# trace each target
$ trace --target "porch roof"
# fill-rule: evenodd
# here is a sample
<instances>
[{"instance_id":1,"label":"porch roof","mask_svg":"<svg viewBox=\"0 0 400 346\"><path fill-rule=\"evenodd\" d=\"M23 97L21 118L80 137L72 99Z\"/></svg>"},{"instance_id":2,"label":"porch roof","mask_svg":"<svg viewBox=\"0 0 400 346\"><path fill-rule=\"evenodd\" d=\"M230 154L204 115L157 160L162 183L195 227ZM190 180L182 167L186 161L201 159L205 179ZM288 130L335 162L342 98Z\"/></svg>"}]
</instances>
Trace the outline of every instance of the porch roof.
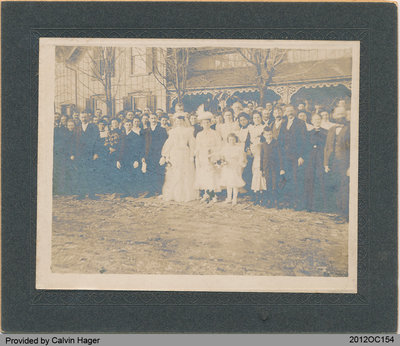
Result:
<instances>
[{"instance_id":1,"label":"porch roof","mask_svg":"<svg viewBox=\"0 0 400 346\"><path fill-rule=\"evenodd\" d=\"M352 58L340 58L334 59L296 63L283 63L277 67L275 75L273 78L271 85L281 85L305 83L324 81L333 81L345 79L351 79L352 71ZM188 91L202 89L226 89L244 87L255 87L256 73L254 67L250 67L236 68L220 70L211 70L192 73L187 82L187 87Z\"/></svg>"}]
</instances>

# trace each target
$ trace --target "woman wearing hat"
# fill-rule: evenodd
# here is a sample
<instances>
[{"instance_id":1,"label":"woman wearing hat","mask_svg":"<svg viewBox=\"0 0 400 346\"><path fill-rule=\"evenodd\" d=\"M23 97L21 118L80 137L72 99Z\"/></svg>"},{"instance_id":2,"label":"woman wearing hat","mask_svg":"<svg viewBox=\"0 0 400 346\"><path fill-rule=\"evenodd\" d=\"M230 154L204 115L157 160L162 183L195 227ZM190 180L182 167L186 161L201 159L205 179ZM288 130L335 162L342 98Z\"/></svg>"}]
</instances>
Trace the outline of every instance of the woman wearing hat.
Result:
<instances>
[{"instance_id":1,"label":"woman wearing hat","mask_svg":"<svg viewBox=\"0 0 400 346\"><path fill-rule=\"evenodd\" d=\"M253 124L249 125L249 134L250 144L249 148L251 153L253 156L252 172L251 189L253 192L253 199L255 203L259 204L261 200L261 192L266 190L265 180L262 175L260 163L260 158L261 142L264 138L262 136L265 126L262 121L262 117L260 111L253 111Z\"/></svg>"},{"instance_id":2,"label":"woman wearing hat","mask_svg":"<svg viewBox=\"0 0 400 346\"><path fill-rule=\"evenodd\" d=\"M194 175L195 171L193 159L195 145L192 128L184 126L185 122L185 114L182 112L174 114L174 126L169 132L169 136L162 149L162 156L160 160L160 165L167 165L164 184L162 190L162 198L167 201L187 202L197 199L198 195L198 191L194 187Z\"/></svg>"},{"instance_id":3,"label":"woman wearing hat","mask_svg":"<svg viewBox=\"0 0 400 346\"><path fill-rule=\"evenodd\" d=\"M196 149L195 153L196 163L196 168L195 187L200 190L205 190L201 201L208 202L217 202L217 197L214 192L219 190L219 180L214 162L218 159L217 156L220 150L221 143L221 139L217 131L211 129L211 120L213 116L211 112L207 112L201 111L198 118L202 126L203 130L198 133L196 139Z\"/></svg>"},{"instance_id":4,"label":"woman wearing hat","mask_svg":"<svg viewBox=\"0 0 400 346\"><path fill-rule=\"evenodd\" d=\"M250 148L250 131L249 133L250 118L248 114L242 111L238 116L239 124L239 129L236 134L237 134L240 143L244 151L247 155L247 163L243 170L243 179L245 180L246 184L244 188L248 193L251 189L252 177L252 171L253 159L252 154Z\"/></svg>"}]
</instances>

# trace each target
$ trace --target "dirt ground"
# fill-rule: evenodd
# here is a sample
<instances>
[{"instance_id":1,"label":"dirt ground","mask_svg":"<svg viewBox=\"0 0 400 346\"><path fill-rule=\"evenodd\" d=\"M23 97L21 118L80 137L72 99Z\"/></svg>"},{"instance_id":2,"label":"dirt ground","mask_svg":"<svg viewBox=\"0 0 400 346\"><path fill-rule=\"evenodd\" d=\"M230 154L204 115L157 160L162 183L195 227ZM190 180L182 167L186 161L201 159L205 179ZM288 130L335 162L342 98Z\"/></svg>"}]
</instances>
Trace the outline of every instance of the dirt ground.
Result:
<instances>
[{"instance_id":1,"label":"dirt ground","mask_svg":"<svg viewBox=\"0 0 400 346\"><path fill-rule=\"evenodd\" d=\"M112 195L104 195L98 200L75 200L71 197L53 197L52 271L60 273L173 274L199 275L203 274L309 276L347 276L347 261L348 223L344 223L334 215L262 208L242 200L235 206L219 203L212 205L195 201L188 203L165 202L157 198L118 198Z\"/></svg>"}]
</instances>

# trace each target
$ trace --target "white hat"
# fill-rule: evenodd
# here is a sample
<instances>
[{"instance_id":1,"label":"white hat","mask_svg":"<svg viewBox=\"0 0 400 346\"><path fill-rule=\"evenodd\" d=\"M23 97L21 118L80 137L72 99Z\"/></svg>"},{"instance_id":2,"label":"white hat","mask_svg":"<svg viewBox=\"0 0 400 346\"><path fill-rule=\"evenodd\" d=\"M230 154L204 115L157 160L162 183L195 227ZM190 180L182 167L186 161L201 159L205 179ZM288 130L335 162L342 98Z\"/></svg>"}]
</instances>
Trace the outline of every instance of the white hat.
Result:
<instances>
[{"instance_id":1,"label":"white hat","mask_svg":"<svg viewBox=\"0 0 400 346\"><path fill-rule=\"evenodd\" d=\"M213 114L212 113L208 111L205 111L203 112L198 115L198 119L199 121L206 120L211 120L213 118Z\"/></svg>"},{"instance_id":2,"label":"white hat","mask_svg":"<svg viewBox=\"0 0 400 346\"><path fill-rule=\"evenodd\" d=\"M204 103L197 108L196 112L198 116L198 121L207 120L211 120L213 118L213 114L211 112L207 111L204 110Z\"/></svg>"}]
</instances>

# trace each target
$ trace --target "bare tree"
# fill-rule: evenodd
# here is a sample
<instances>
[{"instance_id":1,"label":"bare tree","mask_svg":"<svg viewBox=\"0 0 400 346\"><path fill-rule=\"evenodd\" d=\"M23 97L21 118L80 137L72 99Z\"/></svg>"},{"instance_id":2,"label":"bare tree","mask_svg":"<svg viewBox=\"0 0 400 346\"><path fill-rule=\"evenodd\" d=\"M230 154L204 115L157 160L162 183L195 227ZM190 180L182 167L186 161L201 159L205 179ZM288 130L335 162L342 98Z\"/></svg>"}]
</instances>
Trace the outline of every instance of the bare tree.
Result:
<instances>
[{"instance_id":1,"label":"bare tree","mask_svg":"<svg viewBox=\"0 0 400 346\"><path fill-rule=\"evenodd\" d=\"M115 47L96 47L94 48L86 48L85 50L90 60L89 69L82 69L71 57L71 50L66 50L58 49L59 58L63 58L66 63L66 67L71 69L81 74L86 75L92 80L100 83L104 90L104 99L99 99L105 103L107 108L107 115L112 116L114 115L113 101L117 92L121 76L123 72L122 69L116 69L116 65L119 58L124 52L124 49L118 49L118 55ZM80 78L76 81L80 83L94 94L96 94L89 79L89 84L84 83ZM116 70L119 74L119 78L116 77Z\"/></svg>"},{"instance_id":2,"label":"bare tree","mask_svg":"<svg viewBox=\"0 0 400 346\"><path fill-rule=\"evenodd\" d=\"M188 74L188 68L190 56L192 49L190 48L154 48L158 55L157 63L154 64L153 69L154 76L158 81L161 84L168 90L172 87L176 95L178 103L181 103L186 92L186 86Z\"/></svg>"},{"instance_id":3,"label":"bare tree","mask_svg":"<svg viewBox=\"0 0 400 346\"><path fill-rule=\"evenodd\" d=\"M114 115L113 102L116 92L115 90L119 83L119 79L116 84L117 85L113 85L114 80L116 71L116 62L120 56L116 57L116 49L113 47L97 47L92 50L93 54L89 51L88 55L89 55L91 62L90 66L92 79L93 78L99 82L100 82L104 89L105 101L107 109L107 115L112 116Z\"/></svg>"},{"instance_id":4,"label":"bare tree","mask_svg":"<svg viewBox=\"0 0 400 346\"><path fill-rule=\"evenodd\" d=\"M286 51L282 49L272 48L273 49L245 48L238 48L238 51L243 58L252 65L253 65L256 71L256 84L259 90L260 98L260 106L264 106L264 99L268 86L271 82L275 74L277 66L282 63L282 62L286 56Z\"/></svg>"}]
</instances>

